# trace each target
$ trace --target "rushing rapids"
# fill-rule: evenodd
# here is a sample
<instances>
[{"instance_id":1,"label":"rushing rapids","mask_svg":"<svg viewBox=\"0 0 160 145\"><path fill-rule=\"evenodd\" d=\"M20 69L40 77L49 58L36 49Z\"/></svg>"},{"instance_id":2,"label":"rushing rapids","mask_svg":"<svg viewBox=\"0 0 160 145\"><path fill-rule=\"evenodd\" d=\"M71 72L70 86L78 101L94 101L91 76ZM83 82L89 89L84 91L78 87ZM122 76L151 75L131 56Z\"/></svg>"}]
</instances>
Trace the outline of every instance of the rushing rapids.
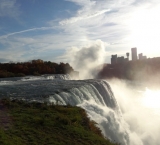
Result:
<instances>
[{"instance_id":1,"label":"rushing rapids","mask_svg":"<svg viewBox=\"0 0 160 145\"><path fill-rule=\"evenodd\" d=\"M37 101L65 105L69 104L74 106L78 106L84 108L87 112L89 117L96 122L99 128L101 129L104 136L116 142L120 143L124 145L130 145L135 144L130 136L130 132L127 125L123 119L119 108L113 93L110 86L106 81L102 80L68 80L71 78L67 75L46 75L42 76L36 77L29 76L31 77L16 78L0 79L0 97L7 97L21 99L29 101ZM140 143L136 145L141 145Z\"/></svg>"}]
</instances>

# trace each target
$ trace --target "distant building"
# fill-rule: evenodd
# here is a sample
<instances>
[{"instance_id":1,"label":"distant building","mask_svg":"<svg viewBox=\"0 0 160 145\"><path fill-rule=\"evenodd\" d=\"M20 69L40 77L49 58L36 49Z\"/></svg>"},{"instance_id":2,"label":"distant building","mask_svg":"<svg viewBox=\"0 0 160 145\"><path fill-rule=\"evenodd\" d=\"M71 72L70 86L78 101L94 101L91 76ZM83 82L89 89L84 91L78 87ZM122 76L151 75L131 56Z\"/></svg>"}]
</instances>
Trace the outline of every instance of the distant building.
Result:
<instances>
[{"instance_id":1,"label":"distant building","mask_svg":"<svg viewBox=\"0 0 160 145\"><path fill-rule=\"evenodd\" d=\"M117 62L117 53L116 55L112 55L111 58L111 64L116 64Z\"/></svg>"},{"instance_id":2,"label":"distant building","mask_svg":"<svg viewBox=\"0 0 160 145\"><path fill-rule=\"evenodd\" d=\"M139 60L142 60L143 58L143 53L140 53L139 56Z\"/></svg>"},{"instance_id":3,"label":"distant building","mask_svg":"<svg viewBox=\"0 0 160 145\"><path fill-rule=\"evenodd\" d=\"M124 58L124 56L118 57L117 58L117 54L113 55L111 55L111 64L124 63L129 62L129 58L130 54L128 51L126 54L127 58ZM133 48L131 48L132 61L135 61L139 59L140 60L147 60L147 56L143 56L143 53L141 53L137 55L137 48L135 47Z\"/></svg>"},{"instance_id":4,"label":"distant building","mask_svg":"<svg viewBox=\"0 0 160 145\"><path fill-rule=\"evenodd\" d=\"M124 58L124 62L128 62L130 60L128 58Z\"/></svg>"},{"instance_id":5,"label":"distant building","mask_svg":"<svg viewBox=\"0 0 160 145\"><path fill-rule=\"evenodd\" d=\"M142 56L143 61L144 60L147 59L147 56Z\"/></svg>"},{"instance_id":6,"label":"distant building","mask_svg":"<svg viewBox=\"0 0 160 145\"><path fill-rule=\"evenodd\" d=\"M117 63L123 63L124 61L124 57L122 56L117 58Z\"/></svg>"},{"instance_id":7,"label":"distant building","mask_svg":"<svg viewBox=\"0 0 160 145\"><path fill-rule=\"evenodd\" d=\"M135 47L136 48L131 48L132 57L132 61L136 61L137 59L137 48Z\"/></svg>"}]
</instances>

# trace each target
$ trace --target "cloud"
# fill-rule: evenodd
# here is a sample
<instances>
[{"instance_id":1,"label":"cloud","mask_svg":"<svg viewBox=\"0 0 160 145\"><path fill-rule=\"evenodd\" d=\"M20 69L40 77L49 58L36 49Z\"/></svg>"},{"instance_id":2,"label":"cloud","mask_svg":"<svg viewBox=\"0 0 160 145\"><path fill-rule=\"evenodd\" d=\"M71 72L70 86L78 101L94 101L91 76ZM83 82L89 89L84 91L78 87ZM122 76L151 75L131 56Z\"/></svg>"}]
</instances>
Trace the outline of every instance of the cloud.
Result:
<instances>
[{"instance_id":1,"label":"cloud","mask_svg":"<svg viewBox=\"0 0 160 145\"><path fill-rule=\"evenodd\" d=\"M45 30L54 29L54 27L41 27L39 28L34 28L20 31L11 33L1 36L0 35L0 39L3 39L13 35L24 33L33 31L37 31L37 30L41 31Z\"/></svg>"},{"instance_id":2,"label":"cloud","mask_svg":"<svg viewBox=\"0 0 160 145\"><path fill-rule=\"evenodd\" d=\"M94 1L94 3L90 1L76 1L72 0L72 2L78 3L81 7L77 12L74 17L60 21L60 24L65 25L64 29L72 34L76 31L76 35L85 35L87 38L92 40L101 39L106 42L111 44L116 41L120 41L115 39L119 39L121 35L126 35L127 27L126 29L124 23L125 25L126 20L130 17L130 13L128 11L127 15L120 15L123 13L125 14L128 9L126 11L122 11L116 6L114 6L114 1L113 3L104 1ZM86 4L91 3L89 6ZM88 8L85 7L88 6ZM120 30L121 27L121 32ZM122 31L123 28L123 33Z\"/></svg>"},{"instance_id":3,"label":"cloud","mask_svg":"<svg viewBox=\"0 0 160 145\"><path fill-rule=\"evenodd\" d=\"M10 17L15 18L19 16L20 14L19 6L16 2L16 0L0 0L0 17Z\"/></svg>"},{"instance_id":4,"label":"cloud","mask_svg":"<svg viewBox=\"0 0 160 145\"><path fill-rule=\"evenodd\" d=\"M4 49L0 49L0 58L4 58L4 55L7 60L18 61L27 61L33 59L38 59L38 58L51 61L60 62L62 61L60 57L59 56L63 55L65 51L65 49L69 48L72 46L77 46L77 41L73 41L76 37L72 35L73 36L67 37L69 33L65 32L64 32L62 36L61 32L54 33L56 32L52 32L53 29L53 31L58 28L57 27L53 28L53 27L45 27L41 28L30 29L18 32L13 33L3 36L1 36L0 41L0 45L2 45ZM39 32L40 30L44 32L40 34L32 36L32 35L34 31L38 31ZM83 40L84 38L80 38L78 35L79 39L79 42L81 42L81 39ZM68 62L68 60L64 58L63 60L64 62ZM49 35L48 30L51 30ZM27 32L27 35L22 35ZM83 45L83 41L81 44ZM15 52L17 53L12 53Z\"/></svg>"},{"instance_id":5,"label":"cloud","mask_svg":"<svg viewBox=\"0 0 160 145\"><path fill-rule=\"evenodd\" d=\"M126 43L125 37L126 39L128 36L128 30L129 32L127 25L129 19L131 18L133 7L129 6L131 7L125 8L126 7L121 8L123 4L124 5L128 5L125 3L119 2L120 4L115 5L116 1L112 1L114 2L101 0L99 1L82 1L70 0L76 4L80 5L81 7L77 12L74 17L73 17L60 21L61 27L61 28L65 30L63 31L68 34L68 37L73 36L75 36L74 37L73 41L77 41L77 45L74 45L79 47L82 43L78 43L81 38L85 38L82 41L84 45L83 46L89 42L86 41L100 39L110 45L108 45L106 49L114 51L114 49L116 49L119 44L123 44ZM110 53L108 53L109 58L110 57ZM126 47L130 48L130 45ZM125 46L124 45L121 47L123 48Z\"/></svg>"},{"instance_id":6,"label":"cloud","mask_svg":"<svg viewBox=\"0 0 160 145\"><path fill-rule=\"evenodd\" d=\"M87 0L65 0L68 1L72 2L76 4L84 7L84 6L88 7L92 5L95 5L95 1Z\"/></svg>"},{"instance_id":7,"label":"cloud","mask_svg":"<svg viewBox=\"0 0 160 145\"><path fill-rule=\"evenodd\" d=\"M132 41L132 37L133 29L130 27L134 24L132 23L135 12L141 11L143 9L149 10L157 5L159 5L157 0L150 1L138 0L140 1L135 0L131 0L127 1L123 0L118 1L114 0L111 1L107 0L93 0L95 1L87 0L67 0L74 3L76 3L74 4L81 6L80 7L77 11L73 17L60 21L60 23L65 32L68 32L68 36L70 37L69 35L75 36L75 38L78 38L78 36L83 37L85 36L88 40L92 40L101 39L101 40L110 44L106 49L109 51L111 51L122 55L126 53L130 48L134 46ZM79 41L76 39L74 39L74 41ZM138 21L137 24L139 23ZM108 58L110 57L109 55Z\"/></svg>"},{"instance_id":8,"label":"cloud","mask_svg":"<svg viewBox=\"0 0 160 145\"><path fill-rule=\"evenodd\" d=\"M0 58L0 62L3 63L11 61L9 60L4 58Z\"/></svg>"},{"instance_id":9,"label":"cloud","mask_svg":"<svg viewBox=\"0 0 160 145\"><path fill-rule=\"evenodd\" d=\"M94 14L83 15L85 16L74 17L70 19L67 19L59 22L61 23L59 24L63 25L71 23L74 23L81 20L92 18L105 13L111 10L108 10L110 9L106 10L102 10L97 12L92 13Z\"/></svg>"}]
</instances>

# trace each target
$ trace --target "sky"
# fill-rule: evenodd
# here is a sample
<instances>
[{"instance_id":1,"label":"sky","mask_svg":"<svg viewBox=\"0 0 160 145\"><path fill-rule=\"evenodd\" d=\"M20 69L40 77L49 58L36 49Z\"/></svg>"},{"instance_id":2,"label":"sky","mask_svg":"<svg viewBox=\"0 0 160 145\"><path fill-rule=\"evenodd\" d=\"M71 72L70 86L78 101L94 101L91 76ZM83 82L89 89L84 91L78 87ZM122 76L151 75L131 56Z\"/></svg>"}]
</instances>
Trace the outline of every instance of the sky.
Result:
<instances>
[{"instance_id":1,"label":"sky","mask_svg":"<svg viewBox=\"0 0 160 145\"><path fill-rule=\"evenodd\" d=\"M35 59L41 59L46 61L61 62L71 62L72 53L67 53L75 49L79 50L87 49L88 46L95 45L95 42L100 41L105 49L104 54L105 60L103 62L110 63L111 54L116 54L119 56L126 56L126 52L131 52L131 47L137 47L138 53L142 53L148 57L160 57L160 1L158 0L84 0L0 0L0 62L20 62L29 61ZM96 47L88 47L92 49ZM100 49L94 51L98 51Z\"/></svg>"}]
</instances>

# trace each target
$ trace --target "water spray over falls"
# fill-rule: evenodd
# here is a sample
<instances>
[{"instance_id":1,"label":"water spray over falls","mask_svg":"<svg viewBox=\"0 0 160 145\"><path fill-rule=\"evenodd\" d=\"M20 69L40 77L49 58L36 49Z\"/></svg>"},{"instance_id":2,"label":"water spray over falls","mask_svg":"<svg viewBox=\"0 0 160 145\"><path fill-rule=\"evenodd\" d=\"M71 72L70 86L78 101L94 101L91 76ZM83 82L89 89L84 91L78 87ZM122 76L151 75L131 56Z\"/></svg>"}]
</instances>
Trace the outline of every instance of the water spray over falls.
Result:
<instances>
[{"instance_id":1,"label":"water spray over falls","mask_svg":"<svg viewBox=\"0 0 160 145\"><path fill-rule=\"evenodd\" d=\"M97 74L99 69L101 69L100 67L104 61L106 53L105 49L106 43L100 40L96 40L96 41L91 42L86 46L81 48L75 47L74 47L67 51L67 56L69 56L68 60L69 59L71 63L71 64L74 68L74 69L79 71L80 73L80 78L83 79L90 79L95 78L95 77Z\"/></svg>"}]
</instances>

